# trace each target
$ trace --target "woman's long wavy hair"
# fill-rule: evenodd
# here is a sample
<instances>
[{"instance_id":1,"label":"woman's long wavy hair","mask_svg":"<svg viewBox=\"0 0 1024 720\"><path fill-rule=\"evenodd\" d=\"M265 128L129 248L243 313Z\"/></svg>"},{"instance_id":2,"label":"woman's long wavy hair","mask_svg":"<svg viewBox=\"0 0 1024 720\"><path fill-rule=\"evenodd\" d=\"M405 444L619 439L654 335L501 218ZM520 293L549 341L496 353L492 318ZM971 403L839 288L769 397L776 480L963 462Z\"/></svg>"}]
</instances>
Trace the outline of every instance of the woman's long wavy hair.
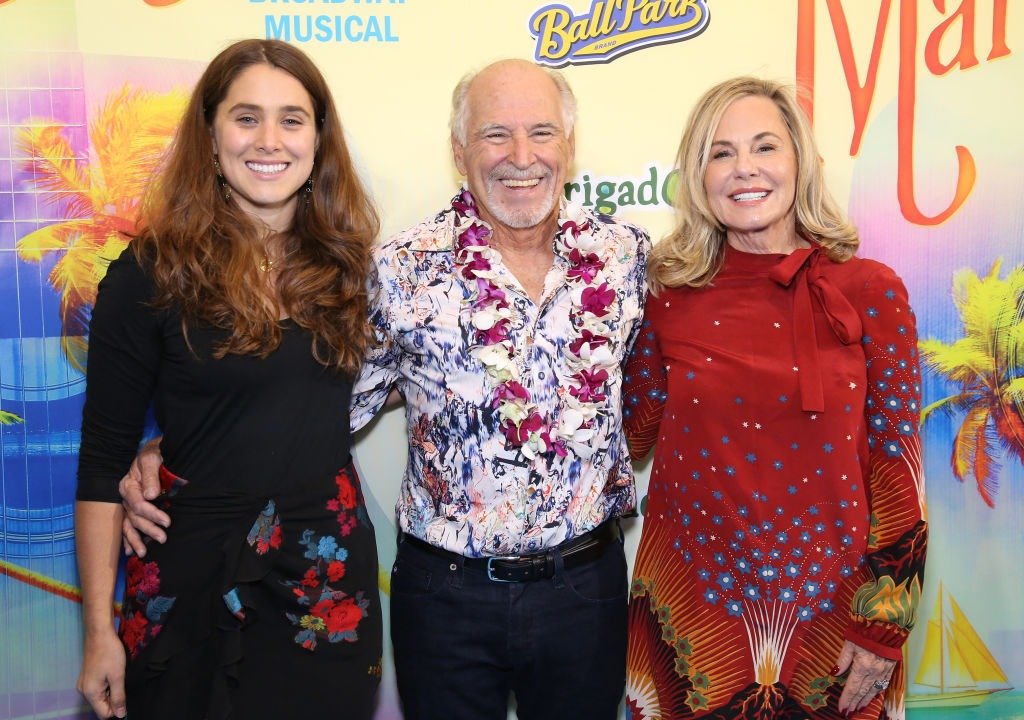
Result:
<instances>
[{"instance_id":1,"label":"woman's long wavy hair","mask_svg":"<svg viewBox=\"0 0 1024 720\"><path fill-rule=\"evenodd\" d=\"M677 157L679 181L676 199L677 221L675 229L654 247L649 262L649 275L652 288L689 286L700 287L710 283L721 267L726 239L726 229L715 217L708 202L704 179L714 136L724 112L734 101L747 96L764 96L776 104L786 124L795 147L797 170L795 201L795 221L797 233L823 247L830 258L841 263L853 257L859 244L859 235L832 197L825 184L822 162L808 121L789 86L779 82L751 77L737 77L714 86L700 99L690 115L681 140Z\"/></svg>"},{"instance_id":2,"label":"woman's long wavy hair","mask_svg":"<svg viewBox=\"0 0 1024 720\"><path fill-rule=\"evenodd\" d=\"M367 282L371 247L380 227L377 214L355 170L329 88L315 64L299 50L281 41L252 39L234 43L214 58L198 81L163 166L147 190L140 219L140 229L133 242L137 257L151 272L157 288L156 307L180 307L185 332L191 323L204 323L228 331L228 338L215 350L215 358L237 353L265 357L281 344L281 313L313 334L313 357L320 363L349 375L356 373L372 336L367 320ZM266 290L266 275L259 268L269 230L223 193L215 166L211 131L217 108L240 73L258 63L282 70L299 81L311 97L318 134L311 187L300 190L292 228L281 236L281 260L277 263L276 298Z\"/></svg>"}]
</instances>

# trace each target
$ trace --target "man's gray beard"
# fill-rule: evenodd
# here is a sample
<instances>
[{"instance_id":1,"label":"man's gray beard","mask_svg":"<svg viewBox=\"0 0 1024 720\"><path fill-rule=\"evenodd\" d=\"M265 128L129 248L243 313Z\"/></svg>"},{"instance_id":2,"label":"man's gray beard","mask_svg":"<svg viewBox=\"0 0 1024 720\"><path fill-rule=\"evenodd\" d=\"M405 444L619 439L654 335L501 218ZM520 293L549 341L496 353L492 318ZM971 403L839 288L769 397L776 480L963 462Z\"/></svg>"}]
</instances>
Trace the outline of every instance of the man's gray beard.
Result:
<instances>
[{"instance_id":1,"label":"man's gray beard","mask_svg":"<svg viewBox=\"0 0 1024 720\"><path fill-rule=\"evenodd\" d=\"M546 220L557 203L557 194L552 193L547 202L534 208L512 209L504 207L499 204L490 202L493 196L492 187L500 181L489 180L486 189L487 208L496 220L513 229L524 229L537 226Z\"/></svg>"}]
</instances>

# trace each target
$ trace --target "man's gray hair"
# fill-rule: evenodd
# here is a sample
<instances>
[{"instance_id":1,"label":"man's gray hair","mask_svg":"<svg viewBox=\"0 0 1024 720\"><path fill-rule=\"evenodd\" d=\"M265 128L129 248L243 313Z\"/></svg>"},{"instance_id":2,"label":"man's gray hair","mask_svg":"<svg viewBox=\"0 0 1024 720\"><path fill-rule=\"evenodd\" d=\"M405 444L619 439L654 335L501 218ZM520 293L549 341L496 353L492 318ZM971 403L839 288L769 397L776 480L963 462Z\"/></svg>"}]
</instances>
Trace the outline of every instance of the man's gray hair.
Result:
<instances>
[{"instance_id":1,"label":"man's gray hair","mask_svg":"<svg viewBox=\"0 0 1024 720\"><path fill-rule=\"evenodd\" d=\"M461 146L465 146L467 142L468 128L468 95L470 86L480 71L474 71L465 75L457 84L452 95L452 104L450 122L450 128L452 135ZM577 100L564 75L558 71L548 68L541 68L553 81L559 93L562 113L562 123L565 137L569 137L572 133L575 124L577 112Z\"/></svg>"}]
</instances>

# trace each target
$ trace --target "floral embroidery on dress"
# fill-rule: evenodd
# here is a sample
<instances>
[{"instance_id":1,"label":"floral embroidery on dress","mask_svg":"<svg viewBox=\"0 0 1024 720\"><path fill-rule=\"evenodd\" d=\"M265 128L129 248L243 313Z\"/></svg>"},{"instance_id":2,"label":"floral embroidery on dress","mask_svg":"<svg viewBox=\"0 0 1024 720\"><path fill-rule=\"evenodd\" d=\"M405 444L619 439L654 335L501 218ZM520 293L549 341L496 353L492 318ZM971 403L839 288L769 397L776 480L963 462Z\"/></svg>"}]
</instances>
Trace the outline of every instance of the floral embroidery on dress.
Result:
<instances>
[{"instance_id":1,"label":"floral embroidery on dress","mask_svg":"<svg viewBox=\"0 0 1024 720\"><path fill-rule=\"evenodd\" d=\"M319 639L330 643L358 641L357 628L362 619L367 617L370 601L361 590L353 596L330 586L345 578L348 549L339 546L336 538L330 535L317 536L313 531L306 529L300 541L307 547L304 556L314 562L300 581L287 581L300 606L308 608L304 614L286 613L287 618L300 629L294 641L309 651L315 650ZM336 476L337 495L326 503L327 509L336 512L340 536L348 536L358 523L357 516L359 492L347 468L343 468Z\"/></svg>"},{"instance_id":2,"label":"floral embroidery on dress","mask_svg":"<svg viewBox=\"0 0 1024 720\"><path fill-rule=\"evenodd\" d=\"M155 561L144 562L135 555L128 559L126 567L126 585L125 598L119 630L120 636L131 658L135 658L142 649L162 631L165 618L175 602L175 597L159 596L160 582L159 567Z\"/></svg>"},{"instance_id":3,"label":"floral embroidery on dress","mask_svg":"<svg viewBox=\"0 0 1024 720\"><path fill-rule=\"evenodd\" d=\"M358 505L359 493L347 468L342 468L337 474L335 480L338 491L336 497L327 503L327 508L337 513L337 519L340 533L343 537L348 536L358 523L354 512Z\"/></svg>"},{"instance_id":4,"label":"floral embroidery on dress","mask_svg":"<svg viewBox=\"0 0 1024 720\"><path fill-rule=\"evenodd\" d=\"M279 549L282 541L282 534L279 517L276 513L276 507L272 498L260 513L249 532L247 538L248 544L253 547L258 555L264 555L271 549Z\"/></svg>"},{"instance_id":5,"label":"floral embroidery on dress","mask_svg":"<svg viewBox=\"0 0 1024 720\"><path fill-rule=\"evenodd\" d=\"M165 511L170 507L172 498L176 496L180 490L189 484L187 480L174 474L162 464L158 471L158 475L161 489L161 493L154 502L159 508Z\"/></svg>"}]
</instances>

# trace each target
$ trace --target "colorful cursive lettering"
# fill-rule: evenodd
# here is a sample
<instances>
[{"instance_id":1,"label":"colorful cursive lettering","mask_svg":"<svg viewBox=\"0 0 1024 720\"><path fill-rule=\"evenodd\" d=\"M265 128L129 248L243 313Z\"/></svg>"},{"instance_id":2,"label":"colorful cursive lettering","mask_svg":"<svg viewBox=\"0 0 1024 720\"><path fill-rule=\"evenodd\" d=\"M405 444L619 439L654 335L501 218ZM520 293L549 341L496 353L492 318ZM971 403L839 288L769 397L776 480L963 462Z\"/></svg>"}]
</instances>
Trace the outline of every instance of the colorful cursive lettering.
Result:
<instances>
[{"instance_id":1,"label":"colorful cursive lettering","mask_svg":"<svg viewBox=\"0 0 1024 720\"><path fill-rule=\"evenodd\" d=\"M554 67L576 64L607 62L622 54L646 46L682 41L699 35L707 27L710 17L705 0L592 0L589 13L577 15L563 5L548 5L535 12L529 22L530 31L536 42L534 58L538 63Z\"/></svg>"}]
</instances>

